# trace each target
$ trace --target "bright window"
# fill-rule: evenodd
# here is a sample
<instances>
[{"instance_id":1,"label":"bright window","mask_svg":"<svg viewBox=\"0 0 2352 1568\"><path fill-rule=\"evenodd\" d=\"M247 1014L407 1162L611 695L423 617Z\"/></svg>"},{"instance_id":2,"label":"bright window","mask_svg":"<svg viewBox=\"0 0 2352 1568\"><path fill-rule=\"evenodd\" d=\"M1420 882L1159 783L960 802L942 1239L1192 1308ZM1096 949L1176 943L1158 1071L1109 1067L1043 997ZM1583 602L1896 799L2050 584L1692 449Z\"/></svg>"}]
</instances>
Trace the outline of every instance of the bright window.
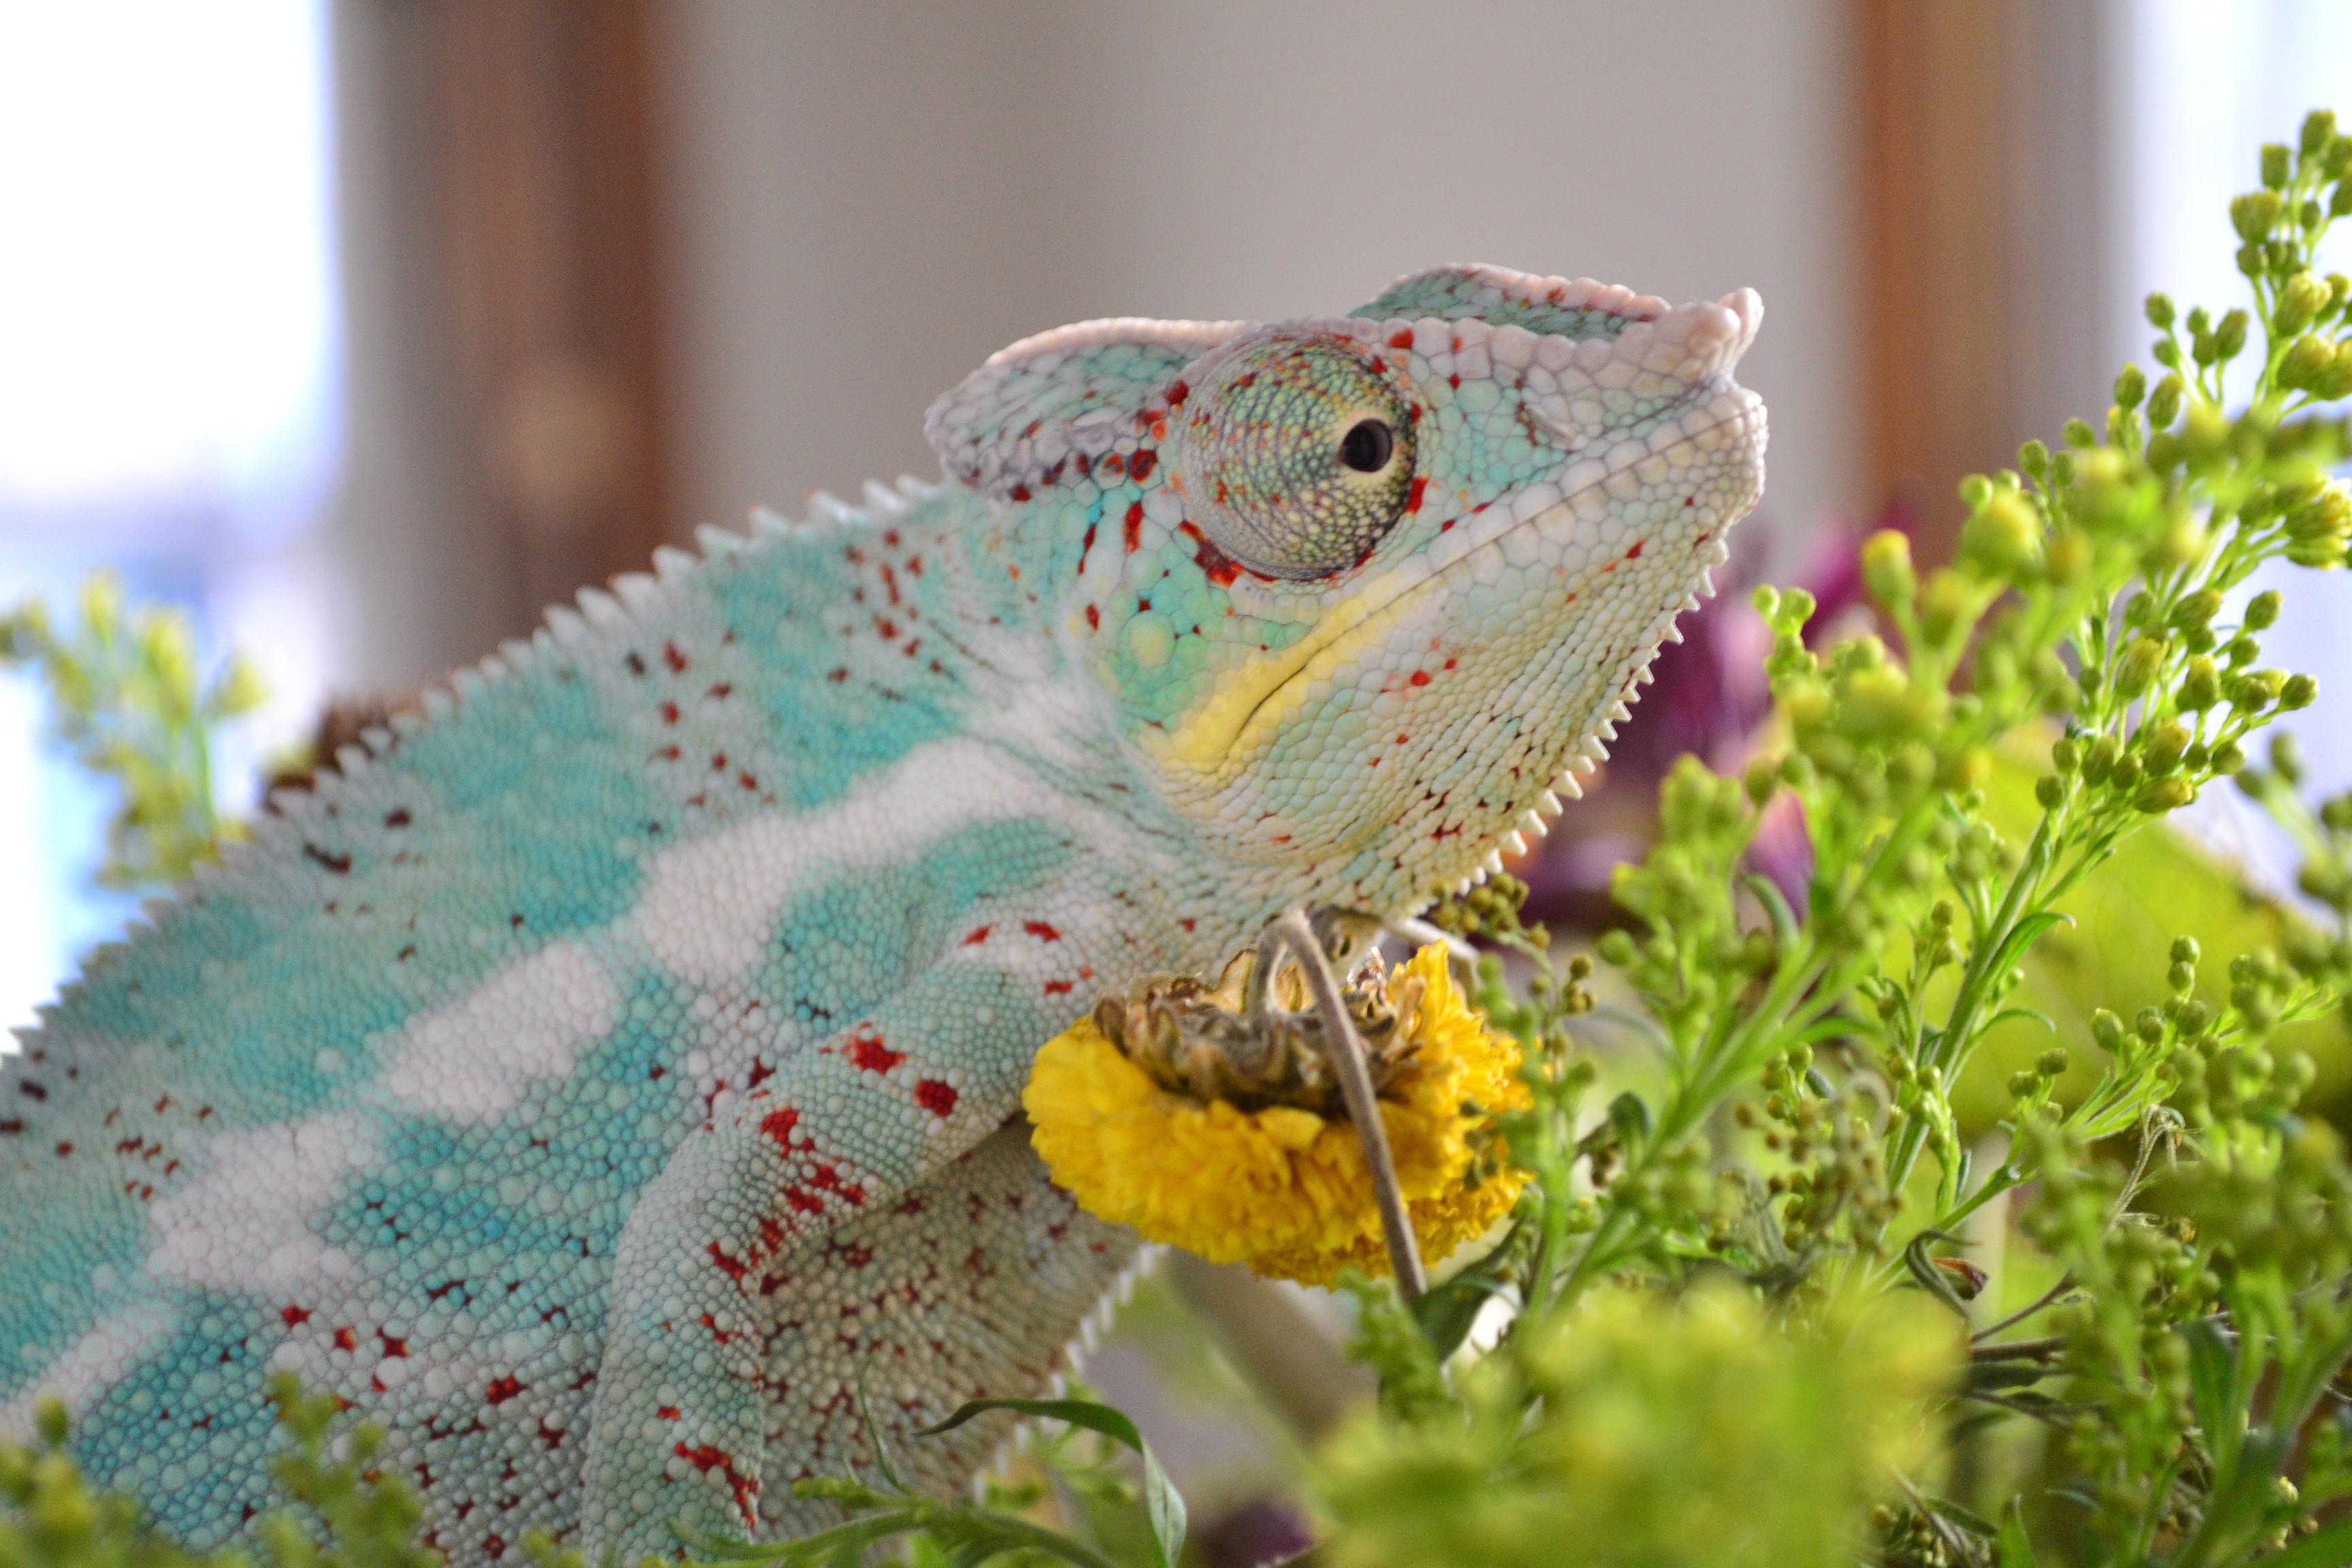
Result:
<instances>
[{"instance_id":1,"label":"bright window","mask_svg":"<svg viewBox=\"0 0 2352 1568\"><path fill-rule=\"evenodd\" d=\"M79 0L0 8L0 599L39 591L60 602L92 565L118 566L140 595L177 600L194 614L211 654L231 631L289 689L307 684L300 647L273 648L268 624L223 626L224 584L252 578L311 528L336 468L340 433L327 13L322 0L237 0L208 5ZM0 688L0 1024L22 1022L89 942L121 921L123 905L88 888L103 807L37 743L40 705L26 681Z\"/></svg>"}]
</instances>

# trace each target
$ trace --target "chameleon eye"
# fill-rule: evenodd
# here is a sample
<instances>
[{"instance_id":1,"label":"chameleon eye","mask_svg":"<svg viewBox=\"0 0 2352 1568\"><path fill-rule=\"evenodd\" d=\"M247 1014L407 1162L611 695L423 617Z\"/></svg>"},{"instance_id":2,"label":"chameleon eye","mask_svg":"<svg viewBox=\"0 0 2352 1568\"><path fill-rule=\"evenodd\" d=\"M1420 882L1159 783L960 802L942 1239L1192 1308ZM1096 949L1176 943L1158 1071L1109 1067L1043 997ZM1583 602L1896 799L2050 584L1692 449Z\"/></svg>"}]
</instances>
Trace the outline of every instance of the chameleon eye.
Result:
<instances>
[{"instance_id":1,"label":"chameleon eye","mask_svg":"<svg viewBox=\"0 0 2352 1568\"><path fill-rule=\"evenodd\" d=\"M1411 419L1387 380L1357 345L1348 340L1318 334L1286 334L1258 341L1215 365L1189 401L1172 456L1190 517L1219 549L1262 575L1298 579L1328 575L1359 563L1403 516L1411 491L1414 456Z\"/></svg>"}]
</instances>

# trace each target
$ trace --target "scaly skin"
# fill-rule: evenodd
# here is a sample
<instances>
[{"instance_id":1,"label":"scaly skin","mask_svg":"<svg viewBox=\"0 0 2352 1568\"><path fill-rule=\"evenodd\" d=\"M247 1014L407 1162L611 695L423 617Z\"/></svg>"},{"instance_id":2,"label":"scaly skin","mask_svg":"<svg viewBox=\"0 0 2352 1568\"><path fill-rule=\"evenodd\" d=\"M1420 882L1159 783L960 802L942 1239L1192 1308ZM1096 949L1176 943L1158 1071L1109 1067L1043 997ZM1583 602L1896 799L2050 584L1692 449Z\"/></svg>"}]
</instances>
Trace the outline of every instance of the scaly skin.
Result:
<instances>
[{"instance_id":1,"label":"scaly skin","mask_svg":"<svg viewBox=\"0 0 2352 1568\"><path fill-rule=\"evenodd\" d=\"M0 1079L0 1426L22 1432L45 1389L74 1410L78 1457L192 1543L215 1543L271 1501L269 1372L289 1367L389 1428L387 1458L423 1489L430 1542L465 1568L505 1558L531 1525L598 1552L677 1552L672 1531L790 1534L824 1520L788 1483L865 1459L858 1381L904 1465L937 1486L966 1476L1002 1429L909 1436L969 1396L1033 1391L1135 1253L1133 1237L1078 1213L1045 1180L1013 1117L1032 1052L1108 986L1216 963L1293 903L1402 914L1482 870L1560 805L1761 486L1762 407L1729 378L1761 315L1752 293L1677 310L1623 291L1475 268L1409 278L1350 319L1276 326L1118 321L1062 330L1000 353L932 411L948 479L708 543L562 612L341 763L124 944L101 952Z\"/></svg>"}]
</instances>

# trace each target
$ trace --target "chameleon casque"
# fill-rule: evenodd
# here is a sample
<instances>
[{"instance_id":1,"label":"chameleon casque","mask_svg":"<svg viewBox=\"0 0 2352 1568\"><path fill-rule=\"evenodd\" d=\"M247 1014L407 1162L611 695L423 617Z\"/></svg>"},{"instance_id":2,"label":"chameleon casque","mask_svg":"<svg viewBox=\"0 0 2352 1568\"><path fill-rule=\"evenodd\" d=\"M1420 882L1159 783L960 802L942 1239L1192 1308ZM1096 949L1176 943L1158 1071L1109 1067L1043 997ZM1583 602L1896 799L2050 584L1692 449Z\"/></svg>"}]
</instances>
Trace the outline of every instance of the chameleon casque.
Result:
<instances>
[{"instance_id":1,"label":"chameleon casque","mask_svg":"<svg viewBox=\"0 0 2352 1568\"><path fill-rule=\"evenodd\" d=\"M789 1485L865 1459L857 1384L914 1479L958 1484L1003 1436L1001 1425L910 1437L970 1396L1033 1393L1137 1255L1136 1239L1075 1209L1029 1151L1017 1101L1034 1051L1113 985L1216 965L1294 904L1401 916L1493 868L1570 795L1762 486L1764 406L1730 376L1762 318L1753 291L1682 309L1614 287L1457 266L1410 276L1349 317L1270 325L1109 320L1053 331L1001 352L929 412L946 477L722 534L581 599L339 760L124 942L100 952L0 1076L0 1430L27 1434L42 1391L63 1397L89 1473L137 1492L183 1540L212 1544L274 1504L269 1376L286 1367L381 1424L427 1506L426 1542L463 1566L511 1557L532 1525L598 1553L678 1552L674 1533L791 1535L828 1520Z\"/></svg>"}]
</instances>

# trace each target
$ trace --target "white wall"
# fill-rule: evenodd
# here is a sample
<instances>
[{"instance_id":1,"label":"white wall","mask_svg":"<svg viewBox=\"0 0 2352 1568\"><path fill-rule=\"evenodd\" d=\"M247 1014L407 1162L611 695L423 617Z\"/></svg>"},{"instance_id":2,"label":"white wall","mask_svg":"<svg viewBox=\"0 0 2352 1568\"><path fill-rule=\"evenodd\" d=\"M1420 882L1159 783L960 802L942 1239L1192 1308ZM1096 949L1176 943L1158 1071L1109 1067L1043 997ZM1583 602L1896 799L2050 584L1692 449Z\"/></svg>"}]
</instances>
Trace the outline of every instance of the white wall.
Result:
<instances>
[{"instance_id":1,"label":"white wall","mask_svg":"<svg viewBox=\"0 0 2352 1568\"><path fill-rule=\"evenodd\" d=\"M1348 310L1400 273L1437 261L1479 259L1538 272L1584 273L1681 300L1756 286L1770 313L1741 377L1769 398L1774 428L1766 511L1801 524L1862 499L1843 9L1832 0L1741 4L1411 3L828 5L693 0L669 10L673 344L684 520L737 523L754 501L793 511L816 487L853 496L866 478L938 472L919 432L928 402L1003 342L1066 321L1116 314L1269 319Z\"/></svg>"}]
</instances>

